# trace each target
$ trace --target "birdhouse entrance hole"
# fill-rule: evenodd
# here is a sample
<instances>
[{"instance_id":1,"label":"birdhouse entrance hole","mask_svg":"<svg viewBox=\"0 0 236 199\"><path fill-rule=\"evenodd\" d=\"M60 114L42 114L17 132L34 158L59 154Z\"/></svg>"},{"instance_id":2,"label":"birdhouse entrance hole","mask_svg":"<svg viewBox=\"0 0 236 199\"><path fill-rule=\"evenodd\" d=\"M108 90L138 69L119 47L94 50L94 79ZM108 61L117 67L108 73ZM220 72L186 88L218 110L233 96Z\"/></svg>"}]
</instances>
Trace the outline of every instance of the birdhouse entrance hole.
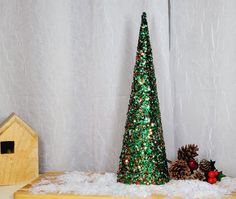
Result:
<instances>
[{"instance_id":1,"label":"birdhouse entrance hole","mask_svg":"<svg viewBox=\"0 0 236 199\"><path fill-rule=\"evenodd\" d=\"M9 154L14 153L14 145L15 145L14 141L2 141L4 142L0 142L1 154Z\"/></svg>"}]
</instances>

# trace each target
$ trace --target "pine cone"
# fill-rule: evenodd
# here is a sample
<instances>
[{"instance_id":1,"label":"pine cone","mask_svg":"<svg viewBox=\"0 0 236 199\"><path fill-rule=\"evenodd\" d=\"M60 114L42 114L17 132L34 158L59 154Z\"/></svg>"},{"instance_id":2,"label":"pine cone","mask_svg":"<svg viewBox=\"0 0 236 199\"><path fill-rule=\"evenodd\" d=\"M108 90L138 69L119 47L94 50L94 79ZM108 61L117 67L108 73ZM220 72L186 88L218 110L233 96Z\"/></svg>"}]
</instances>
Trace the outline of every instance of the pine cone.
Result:
<instances>
[{"instance_id":1,"label":"pine cone","mask_svg":"<svg viewBox=\"0 0 236 199\"><path fill-rule=\"evenodd\" d=\"M202 161L201 159L199 166L200 170L206 173L210 171L211 169L211 165L210 161L209 161L205 159L203 159Z\"/></svg>"},{"instance_id":2,"label":"pine cone","mask_svg":"<svg viewBox=\"0 0 236 199\"><path fill-rule=\"evenodd\" d=\"M177 154L178 152L178 159L180 160L184 160L188 161L189 160L194 159L194 157L198 156L198 153L197 153L199 149L197 145L193 144L189 144L184 146L183 145L180 149L179 147Z\"/></svg>"},{"instance_id":3,"label":"pine cone","mask_svg":"<svg viewBox=\"0 0 236 199\"><path fill-rule=\"evenodd\" d=\"M171 178L176 180L180 180L189 179L191 174L190 168L188 166L187 162L183 160L177 160L172 162L169 168L169 173Z\"/></svg>"},{"instance_id":4,"label":"pine cone","mask_svg":"<svg viewBox=\"0 0 236 199\"><path fill-rule=\"evenodd\" d=\"M202 172L198 170L196 171L191 175L191 179L196 180L198 180L202 181L206 180L205 174Z\"/></svg>"}]
</instances>

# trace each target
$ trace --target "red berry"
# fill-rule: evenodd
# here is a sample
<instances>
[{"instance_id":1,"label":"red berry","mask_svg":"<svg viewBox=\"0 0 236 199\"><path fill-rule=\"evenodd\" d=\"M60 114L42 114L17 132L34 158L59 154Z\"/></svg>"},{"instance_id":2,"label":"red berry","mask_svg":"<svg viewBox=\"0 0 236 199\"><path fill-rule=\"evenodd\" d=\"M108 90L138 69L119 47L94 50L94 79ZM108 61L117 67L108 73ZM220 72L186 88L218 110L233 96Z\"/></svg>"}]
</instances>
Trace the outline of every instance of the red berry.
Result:
<instances>
[{"instance_id":1,"label":"red berry","mask_svg":"<svg viewBox=\"0 0 236 199\"><path fill-rule=\"evenodd\" d=\"M188 165L191 170L196 170L198 167L198 163L193 159L194 160L189 160Z\"/></svg>"},{"instance_id":2,"label":"red berry","mask_svg":"<svg viewBox=\"0 0 236 199\"><path fill-rule=\"evenodd\" d=\"M213 184L215 184L217 181L217 179L213 177L214 178L211 177L209 178L208 179L208 183Z\"/></svg>"},{"instance_id":3,"label":"red berry","mask_svg":"<svg viewBox=\"0 0 236 199\"><path fill-rule=\"evenodd\" d=\"M219 173L217 170L213 172L215 172L215 176L216 178L219 174Z\"/></svg>"},{"instance_id":4,"label":"red berry","mask_svg":"<svg viewBox=\"0 0 236 199\"><path fill-rule=\"evenodd\" d=\"M211 178L212 178L216 177L215 172L216 171L209 171L208 173L208 177Z\"/></svg>"},{"instance_id":5,"label":"red berry","mask_svg":"<svg viewBox=\"0 0 236 199\"><path fill-rule=\"evenodd\" d=\"M214 183L218 182L217 181L217 178L212 178L214 179Z\"/></svg>"}]
</instances>

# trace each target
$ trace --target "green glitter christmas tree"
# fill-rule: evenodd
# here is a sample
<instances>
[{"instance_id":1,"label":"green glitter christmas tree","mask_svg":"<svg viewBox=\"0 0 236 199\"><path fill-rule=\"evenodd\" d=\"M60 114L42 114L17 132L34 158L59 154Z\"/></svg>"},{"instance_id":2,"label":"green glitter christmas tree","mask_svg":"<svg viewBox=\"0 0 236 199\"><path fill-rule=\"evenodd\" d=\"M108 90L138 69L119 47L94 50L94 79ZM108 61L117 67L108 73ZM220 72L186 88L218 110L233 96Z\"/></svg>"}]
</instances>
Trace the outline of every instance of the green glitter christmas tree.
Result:
<instances>
[{"instance_id":1,"label":"green glitter christmas tree","mask_svg":"<svg viewBox=\"0 0 236 199\"><path fill-rule=\"evenodd\" d=\"M120 157L119 168L117 178L118 182L129 184L163 184L169 181L169 177L167 163L163 133L161 120L161 116L157 91L155 74L151 47L150 42L146 13L143 13L142 17L137 50L136 61L132 85L132 89L129 104L125 129L125 132L123 140L123 145Z\"/></svg>"}]
</instances>

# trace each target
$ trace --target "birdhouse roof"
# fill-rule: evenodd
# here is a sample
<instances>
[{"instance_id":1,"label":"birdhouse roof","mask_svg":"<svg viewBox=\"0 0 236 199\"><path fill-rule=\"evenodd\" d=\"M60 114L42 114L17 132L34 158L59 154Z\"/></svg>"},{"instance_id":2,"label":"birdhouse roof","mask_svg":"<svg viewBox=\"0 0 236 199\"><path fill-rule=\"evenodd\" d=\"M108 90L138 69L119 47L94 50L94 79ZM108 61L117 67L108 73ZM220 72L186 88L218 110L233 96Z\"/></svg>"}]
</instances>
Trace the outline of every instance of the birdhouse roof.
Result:
<instances>
[{"instance_id":1,"label":"birdhouse roof","mask_svg":"<svg viewBox=\"0 0 236 199\"><path fill-rule=\"evenodd\" d=\"M0 137L5 131L5 130L9 128L13 123L17 123L28 131L32 136L32 137L37 138L38 136L34 130L20 118L14 113L12 113L7 119L0 124Z\"/></svg>"}]
</instances>

